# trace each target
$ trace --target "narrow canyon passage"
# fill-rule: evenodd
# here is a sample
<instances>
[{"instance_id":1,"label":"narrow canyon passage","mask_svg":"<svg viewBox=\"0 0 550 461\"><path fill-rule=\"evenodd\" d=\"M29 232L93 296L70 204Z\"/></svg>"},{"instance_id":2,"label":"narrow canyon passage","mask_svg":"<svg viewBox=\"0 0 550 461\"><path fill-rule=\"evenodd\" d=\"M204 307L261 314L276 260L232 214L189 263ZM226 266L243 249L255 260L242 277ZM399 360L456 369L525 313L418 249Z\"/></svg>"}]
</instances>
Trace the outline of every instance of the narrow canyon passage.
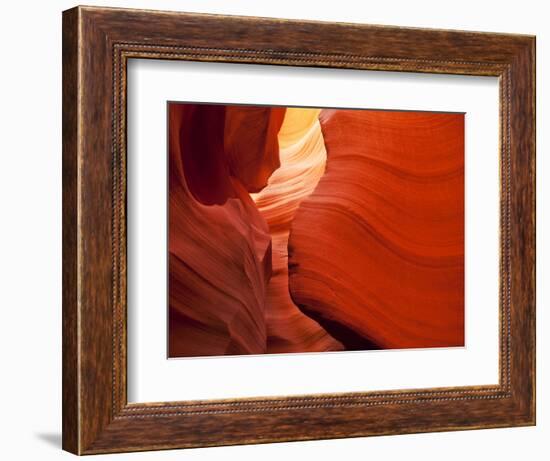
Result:
<instances>
[{"instance_id":1,"label":"narrow canyon passage","mask_svg":"<svg viewBox=\"0 0 550 461\"><path fill-rule=\"evenodd\" d=\"M284 121L278 134L280 167L269 178L267 185L260 193L251 195L261 214L267 222L272 240L272 274L266 295L267 353L301 352L313 352L343 349L342 345L328 334L321 326L303 313L297 308L290 296L288 274L288 241L291 224L299 204L312 193L325 171L326 159L326 150L318 118L320 110L304 108L287 108Z\"/></svg>"}]
</instances>

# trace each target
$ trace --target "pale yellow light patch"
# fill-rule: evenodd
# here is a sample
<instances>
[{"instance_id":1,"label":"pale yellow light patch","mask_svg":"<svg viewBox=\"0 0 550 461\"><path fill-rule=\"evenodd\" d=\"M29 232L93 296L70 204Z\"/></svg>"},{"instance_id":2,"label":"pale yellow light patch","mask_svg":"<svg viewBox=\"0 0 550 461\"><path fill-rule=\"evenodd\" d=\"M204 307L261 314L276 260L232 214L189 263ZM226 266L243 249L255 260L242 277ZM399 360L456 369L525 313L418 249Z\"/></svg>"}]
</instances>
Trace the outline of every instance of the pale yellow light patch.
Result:
<instances>
[{"instance_id":1,"label":"pale yellow light patch","mask_svg":"<svg viewBox=\"0 0 550 461\"><path fill-rule=\"evenodd\" d=\"M320 109L304 108L287 108L283 122L278 135L278 139L280 148L284 149L294 144L302 138L318 120Z\"/></svg>"}]
</instances>

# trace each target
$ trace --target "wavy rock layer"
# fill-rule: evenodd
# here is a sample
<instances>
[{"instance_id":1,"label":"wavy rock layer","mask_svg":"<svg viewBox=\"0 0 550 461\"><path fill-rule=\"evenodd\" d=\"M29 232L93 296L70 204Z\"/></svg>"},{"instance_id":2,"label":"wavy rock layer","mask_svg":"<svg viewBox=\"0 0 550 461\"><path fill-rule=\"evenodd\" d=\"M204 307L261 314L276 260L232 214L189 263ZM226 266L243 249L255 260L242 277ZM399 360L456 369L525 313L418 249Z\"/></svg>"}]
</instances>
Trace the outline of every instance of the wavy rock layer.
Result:
<instances>
[{"instance_id":1,"label":"wavy rock layer","mask_svg":"<svg viewBox=\"0 0 550 461\"><path fill-rule=\"evenodd\" d=\"M285 109L262 108L252 114L244 108L209 105L171 104L169 108L170 135L169 140L169 357L186 356L265 353L267 341L265 314L266 288L271 275L271 238L267 224L258 211L248 192L260 191L279 164L277 135L284 117Z\"/></svg>"},{"instance_id":2,"label":"wavy rock layer","mask_svg":"<svg viewBox=\"0 0 550 461\"><path fill-rule=\"evenodd\" d=\"M293 219L289 239L289 272L291 297L303 312L318 322L348 349L460 346L464 344L464 117L460 114L339 110L322 110L320 120L328 157L326 170L313 193L303 200Z\"/></svg>"},{"instance_id":3,"label":"wavy rock layer","mask_svg":"<svg viewBox=\"0 0 550 461\"><path fill-rule=\"evenodd\" d=\"M291 223L301 201L311 194L325 170L326 152L318 117L319 109L288 108L278 136L280 148L280 166L271 176L267 186L258 194L252 196L261 214L267 222L272 240L272 275L266 294L267 353L298 352L312 352L332 350L342 350L343 346L326 332L319 324L301 312L291 299L288 284L288 256L287 251L288 239Z\"/></svg>"}]
</instances>

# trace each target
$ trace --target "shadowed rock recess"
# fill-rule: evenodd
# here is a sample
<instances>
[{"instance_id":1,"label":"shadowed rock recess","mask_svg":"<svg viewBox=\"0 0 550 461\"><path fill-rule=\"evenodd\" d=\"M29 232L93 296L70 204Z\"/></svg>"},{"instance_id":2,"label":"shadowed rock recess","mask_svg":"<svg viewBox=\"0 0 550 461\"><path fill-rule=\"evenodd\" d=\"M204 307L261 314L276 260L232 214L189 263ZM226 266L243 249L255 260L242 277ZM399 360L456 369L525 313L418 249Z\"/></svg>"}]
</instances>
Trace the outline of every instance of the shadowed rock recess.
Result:
<instances>
[{"instance_id":1,"label":"shadowed rock recess","mask_svg":"<svg viewBox=\"0 0 550 461\"><path fill-rule=\"evenodd\" d=\"M447 113L292 108L169 103L169 357L176 357L464 346L464 115Z\"/></svg>"}]
</instances>

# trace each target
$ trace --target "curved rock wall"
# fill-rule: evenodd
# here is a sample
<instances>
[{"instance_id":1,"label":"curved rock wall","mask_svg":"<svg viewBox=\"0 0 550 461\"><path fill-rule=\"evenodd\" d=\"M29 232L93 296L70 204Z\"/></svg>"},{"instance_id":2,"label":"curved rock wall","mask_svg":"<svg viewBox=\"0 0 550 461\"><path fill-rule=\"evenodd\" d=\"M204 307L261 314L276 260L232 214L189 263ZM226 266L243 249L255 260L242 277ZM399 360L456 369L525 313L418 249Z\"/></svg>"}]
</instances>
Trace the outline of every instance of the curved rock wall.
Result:
<instances>
[{"instance_id":1,"label":"curved rock wall","mask_svg":"<svg viewBox=\"0 0 550 461\"><path fill-rule=\"evenodd\" d=\"M380 111L326 110L321 113L320 120L328 155L327 169L314 192L303 201L293 220L289 244L290 290L293 299L302 311L319 322L349 349L380 348L416 348L464 345L464 116L460 114Z\"/></svg>"}]
</instances>

